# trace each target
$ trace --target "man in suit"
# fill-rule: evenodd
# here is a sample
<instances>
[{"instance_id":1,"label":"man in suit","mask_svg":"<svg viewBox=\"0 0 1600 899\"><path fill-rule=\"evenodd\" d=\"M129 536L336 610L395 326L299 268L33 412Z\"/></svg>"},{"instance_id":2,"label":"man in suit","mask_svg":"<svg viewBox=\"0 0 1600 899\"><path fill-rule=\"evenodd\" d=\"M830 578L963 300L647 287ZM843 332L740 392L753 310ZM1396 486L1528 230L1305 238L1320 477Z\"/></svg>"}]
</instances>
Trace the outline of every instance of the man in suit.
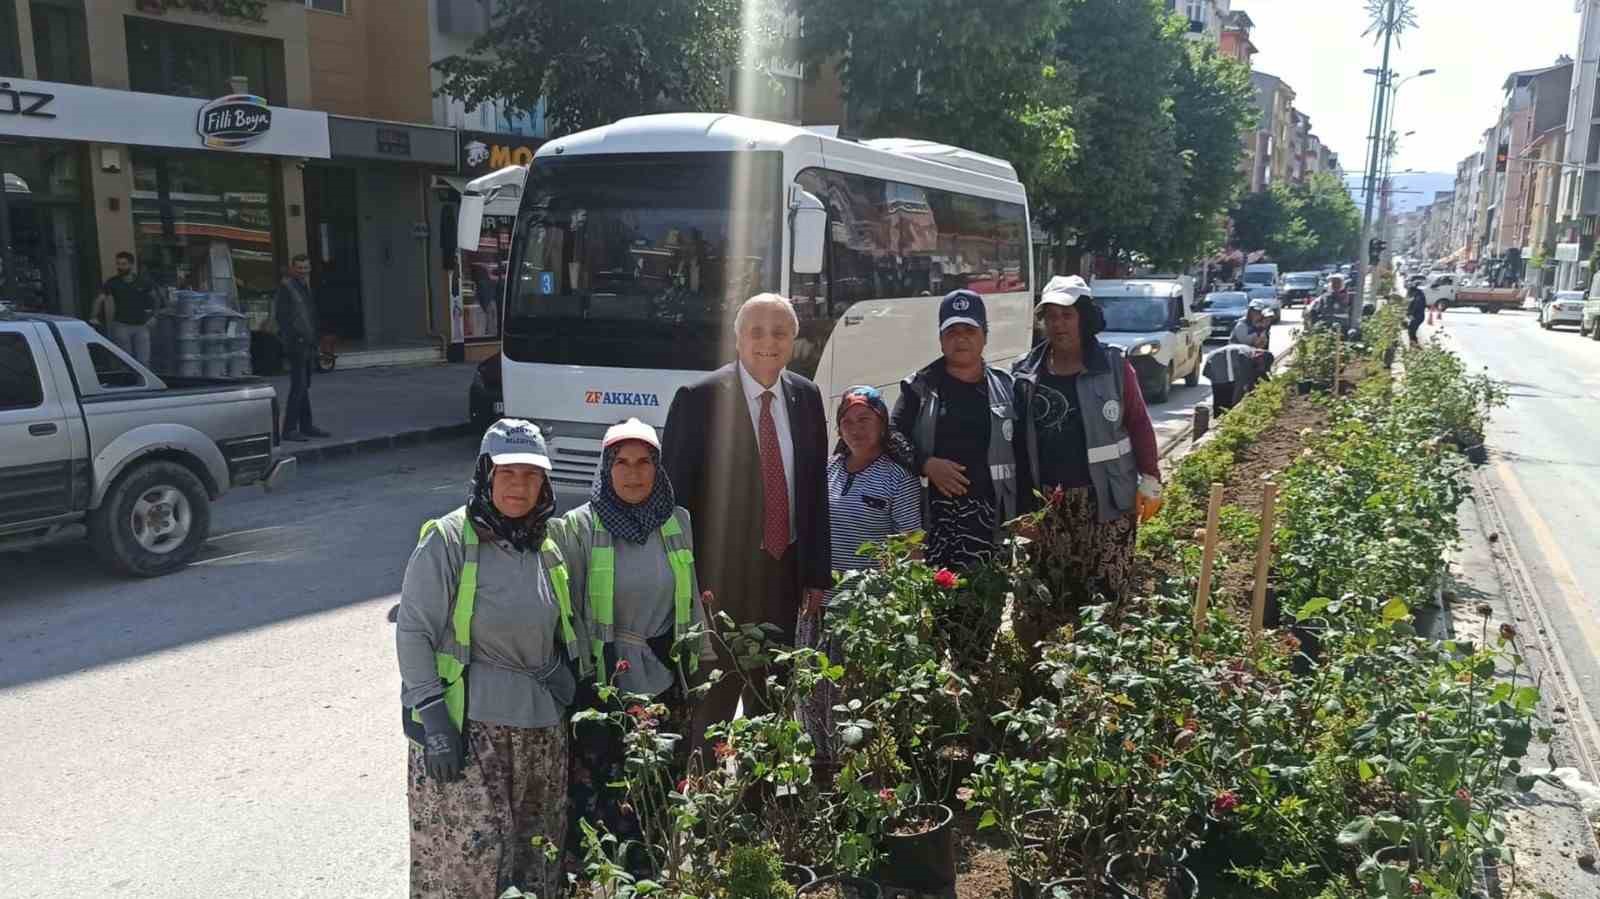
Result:
<instances>
[{"instance_id":1,"label":"man in suit","mask_svg":"<svg viewBox=\"0 0 1600 899\"><path fill-rule=\"evenodd\" d=\"M820 609L824 590L832 586L829 517L826 491L827 425L820 391L813 382L788 370L799 323L789 299L765 293L746 300L735 319L738 360L677 391L665 425L662 460L680 503L691 512L697 570L701 587L713 594L715 607L740 624L773 624L790 644L801 607L814 616ZM723 656L717 665L728 674L705 695L694 712L693 745L703 745L705 727L732 719L743 687L730 659ZM759 710L759 697L745 694L746 710ZM752 682L764 683L766 671L749 671Z\"/></svg>"}]
</instances>

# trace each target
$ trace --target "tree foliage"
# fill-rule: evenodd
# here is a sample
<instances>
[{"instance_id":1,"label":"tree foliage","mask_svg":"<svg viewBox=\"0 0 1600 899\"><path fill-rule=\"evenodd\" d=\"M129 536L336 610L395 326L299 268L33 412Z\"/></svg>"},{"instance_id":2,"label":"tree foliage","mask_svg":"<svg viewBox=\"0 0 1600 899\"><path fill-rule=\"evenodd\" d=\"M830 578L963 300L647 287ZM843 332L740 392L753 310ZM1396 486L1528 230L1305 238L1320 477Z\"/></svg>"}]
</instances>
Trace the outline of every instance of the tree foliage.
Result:
<instances>
[{"instance_id":1,"label":"tree foliage","mask_svg":"<svg viewBox=\"0 0 1600 899\"><path fill-rule=\"evenodd\" d=\"M1350 258L1359 250L1359 214L1353 201L1334 175L1317 172L1303 185L1292 186L1277 184L1264 191L1246 196L1233 213L1234 245L1248 251L1264 251L1269 258L1290 269L1299 269Z\"/></svg>"},{"instance_id":2,"label":"tree foliage","mask_svg":"<svg viewBox=\"0 0 1600 899\"><path fill-rule=\"evenodd\" d=\"M566 133L608 123L628 116L658 111L723 109L729 92L725 75L741 62L741 53L757 55L776 44L775 29L741 22L741 0L497 0L488 31L476 40L465 54L449 57L434 64L444 77L440 93L463 100L470 108L492 101L503 101L518 109L533 109L543 97L553 131ZM757 23L772 24L772 17L751 17Z\"/></svg>"}]
</instances>

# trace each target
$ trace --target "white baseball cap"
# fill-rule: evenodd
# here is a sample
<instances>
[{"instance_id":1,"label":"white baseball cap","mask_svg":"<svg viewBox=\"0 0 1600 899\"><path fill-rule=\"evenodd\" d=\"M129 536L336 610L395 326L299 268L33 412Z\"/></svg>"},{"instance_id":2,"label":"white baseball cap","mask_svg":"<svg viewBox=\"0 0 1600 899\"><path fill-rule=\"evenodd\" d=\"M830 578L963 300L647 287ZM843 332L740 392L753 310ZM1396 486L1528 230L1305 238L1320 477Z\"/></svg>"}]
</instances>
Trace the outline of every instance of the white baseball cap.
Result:
<instances>
[{"instance_id":1,"label":"white baseball cap","mask_svg":"<svg viewBox=\"0 0 1600 899\"><path fill-rule=\"evenodd\" d=\"M1074 306L1080 298L1093 298L1092 288L1079 275L1055 276L1046 284L1037 305L1041 307L1048 304L1069 307Z\"/></svg>"},{"instance_id":2,"label":"white baseball cap","mask_svg":"<svg viewBox=\"0 0 1600 899\"><path fill-rule=\"evenodd\" d=\"M638 440L647 444L659 452L661 447L656 430L651 426L637 418L633 417L608 429L603 439L602 449L606 449L618 443L629 440Z\"/></svg>"}]
</instances>

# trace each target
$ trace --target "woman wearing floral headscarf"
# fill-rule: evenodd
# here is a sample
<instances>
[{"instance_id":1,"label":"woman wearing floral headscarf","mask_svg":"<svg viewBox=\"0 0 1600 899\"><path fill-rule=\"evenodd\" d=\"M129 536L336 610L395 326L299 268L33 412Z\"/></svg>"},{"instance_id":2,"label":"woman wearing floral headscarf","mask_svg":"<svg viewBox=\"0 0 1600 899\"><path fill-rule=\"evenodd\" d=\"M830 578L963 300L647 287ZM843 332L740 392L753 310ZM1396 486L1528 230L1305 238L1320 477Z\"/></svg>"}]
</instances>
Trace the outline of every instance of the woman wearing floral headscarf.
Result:
<instances>
[{"instance_id":1,"label":"woman wearing floral headscarf","mask_svg":"<svg viewBox=\"0 0 1600 899\"><path fill-rule=\"evenodd\" d=\"M877 567L879 561L860 552L864 543L881 543L889 537L923 529L921 483L900 460L912 458L911 446L889 427L890 413L879 391L869 386L853 386L844 392L836 413L836 425L841 437L826 471L831 525L831 567L836 573ZM819 684L800 710L800 718L814 742L819 757L832 758L838 747L833 712L837 692L830 681ZM802 610L797 627L797 645L821 650L837 663L840 654L833 650L826 622L827 604L818 616L808 616Z\"/></svg>"},{"instance_id":2,"label":"woman wearing floral headscarf","mask_svg":"<svg viewBox=\"0 0 1600 899\"><path fill-rule=\"evenodd\" d=\"M610 428L602 441L603 455L589 501L553 522L551 532L569 563L574 594L582 597L598 679L615 687L629 703L628 711L663 733L678 734L677 754L684 759L689 745L687 692L689 680L702 662L716 659L704 637L689 639L688 634L706 623L694 567L690 513L676 505L672 485L660 465L660 444L654 428L636 418ZM600 725L584 724L578 728L571 759L572 819L568 849L573 862L582 857L578 824L581 818L624 839L637 836L637 823L625 807L623 791L608 785L621 780L623 755L618 733Z\"/></svg>"},{"instance_id":3,"label":"woman wearing floral headscarf","mask_svg":"<svg viewBox=\"0 0 1600 899\"><path fill-rule=\"evenodd\" d=\"M568 665L587 667L588 655L580 650L581 625L561 573L566 566L545 531L556 505L547 474L551 466L543 436L533 423L505 418L485 431L466 505L425 524L405 572L397 618L396 647L402 682L403 720L411 745L408 776L412 897L495 897L513 886L545 896L560 895L560 868L533 847L534 837L559 850L567 829L568 741L565 725L578 677Z\"/></svg>"}]
</instances>

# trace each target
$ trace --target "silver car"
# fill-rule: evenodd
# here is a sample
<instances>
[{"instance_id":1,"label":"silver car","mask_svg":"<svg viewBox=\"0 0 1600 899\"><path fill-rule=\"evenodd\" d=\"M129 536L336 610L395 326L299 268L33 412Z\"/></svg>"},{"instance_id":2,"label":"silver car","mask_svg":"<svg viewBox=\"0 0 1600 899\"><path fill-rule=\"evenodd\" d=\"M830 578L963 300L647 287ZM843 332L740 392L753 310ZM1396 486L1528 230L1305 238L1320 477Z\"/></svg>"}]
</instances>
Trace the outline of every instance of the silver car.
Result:
<instances>
[{"instance_id":1,"label":"silver car","mask_svg":"<svg viewBox=\"0 0 1600 899\"><path fill-rule=\"evenodd\" d=\"M1558 291L1552 299L1544 303L1540 310L1540 326L1547 330L1559 325L1573 326L1581 329L1583 321L1585 294L1581 291Z\"/></svg>"}]
</instances>

